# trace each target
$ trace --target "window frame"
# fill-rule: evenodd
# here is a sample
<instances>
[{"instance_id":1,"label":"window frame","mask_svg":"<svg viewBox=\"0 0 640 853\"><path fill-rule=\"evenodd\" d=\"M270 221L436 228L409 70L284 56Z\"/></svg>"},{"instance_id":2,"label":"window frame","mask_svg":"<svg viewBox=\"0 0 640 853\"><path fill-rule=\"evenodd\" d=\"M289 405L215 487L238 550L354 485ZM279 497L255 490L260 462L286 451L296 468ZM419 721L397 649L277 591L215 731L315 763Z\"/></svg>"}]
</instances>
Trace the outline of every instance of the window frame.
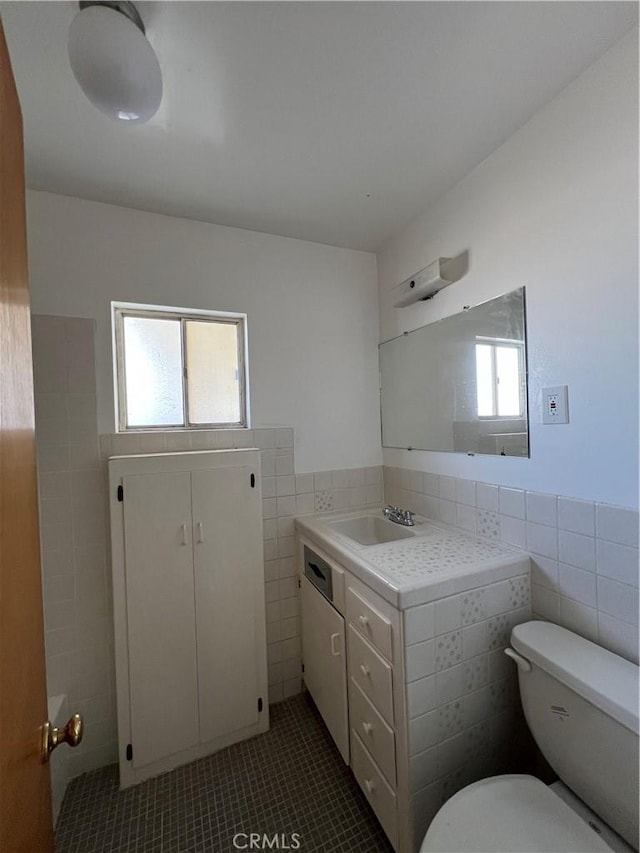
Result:
<instances>
[{"instance_id":1,"label":"window frame","mask_svg":"<svg viewBox=\"0 0 640 853\"><path fill-rule=\"evenodd\" d=\"M527 418L526 407L526 363L525 344L524 340L496 338L484 336L476 336L474 343L474 357L476 357L476 348L479 344L491 346L492 397L492 407L494 414L490 415L477 415L478 421L502 421ZM519 415L497 415L497 400L498 382L496 349L499 347L517 349L518 355L519 397ZM476 390L476 405L477 403L477 388Z\"/></svg>"},{"instance_id":2,"label":"window frame","mask_svg":"<svg viewBox=\"0 0 640 853\"><path fill-rule=\"evenodd\" d=\"M225 429L249 429L249 395L247 329L247 315L234 313L114 302L112 306L112 320L114 363L114 397L116 409L116 430L120 433L185 431ZM142 425L128 426L127 421L127 404L125 363L126 353L124 329L124 320L127 316L151 319L166 319L180 322L183 423L174 425ZM237 326L240 420L236 422L193 423L189 421L188 364L185 326L188 321L207 322Z\"/></svg>"}]
</instances>

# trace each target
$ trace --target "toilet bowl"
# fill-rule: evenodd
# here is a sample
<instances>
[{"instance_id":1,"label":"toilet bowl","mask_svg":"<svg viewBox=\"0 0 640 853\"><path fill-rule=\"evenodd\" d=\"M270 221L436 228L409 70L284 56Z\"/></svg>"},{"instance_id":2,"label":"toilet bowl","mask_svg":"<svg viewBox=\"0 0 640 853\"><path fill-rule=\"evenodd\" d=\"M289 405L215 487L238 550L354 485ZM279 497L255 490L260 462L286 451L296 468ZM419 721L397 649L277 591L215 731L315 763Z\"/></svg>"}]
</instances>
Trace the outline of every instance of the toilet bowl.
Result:
<instances>
[{"instance_id":1,"label":"toilet bowl","mask_svg":"<svg viewBox=\"0 0 640 853\"><path fill-rule=\"evenodd\" d=\"M611 847L546 785L536 778L528 775L503 775L481 780L466 787L447 801L431 824L421 848L421 853L461 853L465 851L484 851L490 853L611 853Z\"/></svg>"},{"instance_id":2,"label":"toilet bowl","mask_svg":"<svg viewBox=\"0 0 640 853\"><path fill-rule=\"evenodd\" d=\"M638 666L552 623L530 622L514 627L511 640L513 649L506 650L517 662L521 701L525 717L536 742L562 781L549 787L531 775L503 775L481 780L464 788L447 801L433 819L420 848L420 853L521 853L596 853L600 851L638 850Z\"/></svg>"}]
</instances>

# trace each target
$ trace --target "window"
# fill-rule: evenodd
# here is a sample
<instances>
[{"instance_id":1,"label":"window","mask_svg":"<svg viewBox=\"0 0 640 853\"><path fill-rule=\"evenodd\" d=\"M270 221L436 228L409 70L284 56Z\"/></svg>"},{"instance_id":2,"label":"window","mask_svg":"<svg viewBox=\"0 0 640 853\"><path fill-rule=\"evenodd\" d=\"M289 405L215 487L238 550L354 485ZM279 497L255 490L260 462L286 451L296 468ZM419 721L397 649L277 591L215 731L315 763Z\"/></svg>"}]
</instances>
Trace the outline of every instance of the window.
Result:
<instances>
[{"instance_id":1,"label":"window","mask_svg":"<svg viewBox=\"0 0 640 853\"><path fill-rule=\"evenodd\" d=\"M119 430L247 427L246 386L246 316L208 312L190 312L177 309L152 308L113 303L116 361L117 399Z\"/></svg>"},{"instance_id":2,"label":"window","mask_svg":"<svg viewBox=\"0 0 640 853\"><path fill-rule=\"evenodd\" d=\"M493 339L478 339L475 346L477 403L478 417L483 418L515 417L519 418L524 416L524 344L520 341Z\"/></svg>"}]
</instances>

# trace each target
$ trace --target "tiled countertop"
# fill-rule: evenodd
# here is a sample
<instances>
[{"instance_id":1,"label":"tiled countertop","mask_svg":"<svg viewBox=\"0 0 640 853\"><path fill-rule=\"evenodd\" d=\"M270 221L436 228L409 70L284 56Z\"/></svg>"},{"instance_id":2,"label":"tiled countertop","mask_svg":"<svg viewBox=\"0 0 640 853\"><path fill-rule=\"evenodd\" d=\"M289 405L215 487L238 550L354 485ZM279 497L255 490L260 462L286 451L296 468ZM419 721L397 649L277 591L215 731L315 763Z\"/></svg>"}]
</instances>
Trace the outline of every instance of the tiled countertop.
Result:
<instances>
[{"instance_id":1,"label":"tiled countertop","mask_svg":"<svg viewBox=\"0 0 640 853\"><path fill-rule=\"evenodd\" d=\"M511 577L517 568L523 573L529 572L529 556L519 549L486 539L429 519L417 517L413 537L374 545L362 545L331 527L332 522L372 515L382 517L381 510L371 509L352 512L339 512L296 517L296 529L392 604L401 610Z\"/></svg>"}]
</instances>

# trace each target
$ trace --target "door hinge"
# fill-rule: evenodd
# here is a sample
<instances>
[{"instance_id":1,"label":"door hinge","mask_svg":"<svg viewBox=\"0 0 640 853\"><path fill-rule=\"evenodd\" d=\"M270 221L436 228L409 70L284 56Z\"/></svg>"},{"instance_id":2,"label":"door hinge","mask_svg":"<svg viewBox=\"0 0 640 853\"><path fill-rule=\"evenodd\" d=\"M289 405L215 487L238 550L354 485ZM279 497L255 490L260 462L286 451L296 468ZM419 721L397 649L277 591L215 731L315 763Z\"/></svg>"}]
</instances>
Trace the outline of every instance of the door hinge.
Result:
<instances>
[{"instance_id":1,"label":"door hinge","mask_svg":"<svg viewBox=\"0 0 640 853\"><path fill-rule=\"evenodd\" d=\"M305 671L305 668L304 663L302 663L301 668L302 673L306 672Z\"/></svg>"},{"instance_id":2,"label":"door hinge","mask_svg":"<svg viewBox=\"0 0 640 853\"><path fill-rule=\"evenodd\" d=\"M252 488L255 488L255 475L253 472L250 477L250 483Z\"/></svg>"},{"instance_id":3,"label":"door hinge","mask_svg":"<svg viewBox=\"0 0 640 853\"><path fill-rule=\"evenodd\" d=\"M297 583L298 588L301 588L301 582L300 578L298 578Z\"/></svg>"},{"instance_id":4,"label":"door hinge","mask_svg":"<svg viewBox=\"0 0 640 853\"><path fill-rule=\"evenodd\" d=\"M262 712L263 708L263 701L261 697L258 700L258 711L261 712Z\"/></svg>"},{"instance_id":5,"label":"door hinge","mask_svg":"<svg viewBox=\"0 0 640 853\"><path fill-rule=\"evenodd\" d=\"M126 758L128 761L132 761L133 757L133 751L132 744L128 744L126 748Z\"/></svg>"},{"instance_id":6,"label":"door hinge","mask_svg":"<svg viewBox=\"0 0 640 853\"><path fill-rule=\"evenodd\" d=\"M117 488L117 498L118 502L123 502L124 494L124 490L123 485L119 485Z\"/></svg>"}]
</instances>

